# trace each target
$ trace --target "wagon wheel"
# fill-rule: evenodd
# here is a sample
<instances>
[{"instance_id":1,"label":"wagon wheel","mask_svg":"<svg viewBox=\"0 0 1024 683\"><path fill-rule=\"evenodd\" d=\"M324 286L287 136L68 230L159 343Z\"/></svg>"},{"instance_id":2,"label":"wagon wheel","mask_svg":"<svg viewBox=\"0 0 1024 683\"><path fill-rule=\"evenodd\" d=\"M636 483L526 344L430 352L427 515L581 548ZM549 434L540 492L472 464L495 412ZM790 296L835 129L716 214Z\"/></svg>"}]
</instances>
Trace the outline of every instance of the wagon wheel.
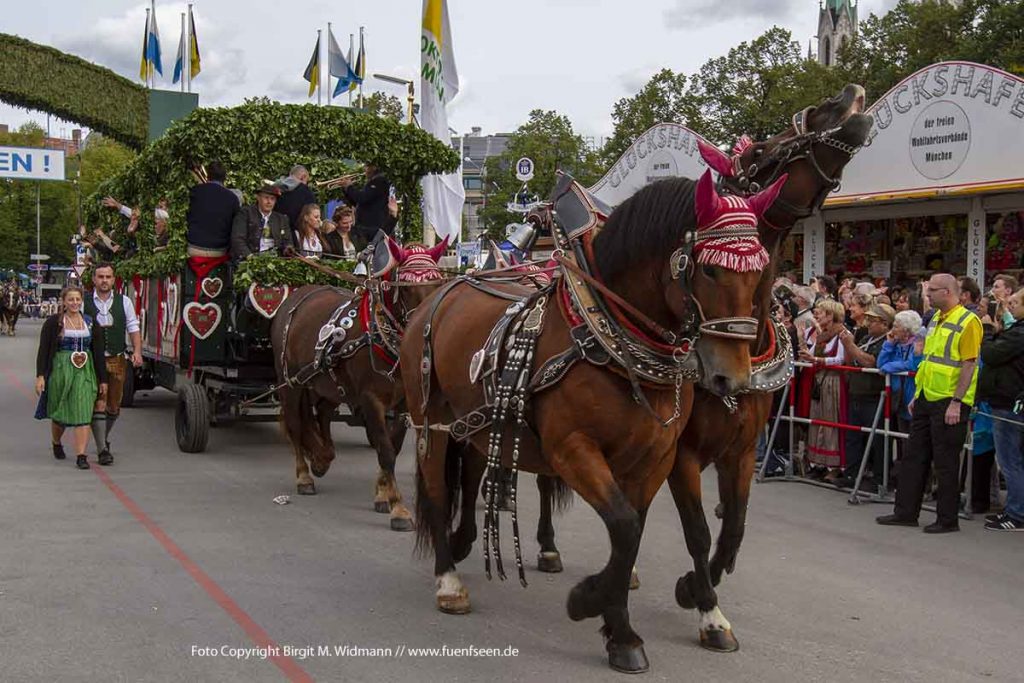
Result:
<instances>
[{"instance_id":1,"label":"wagon wheel","mask_svg":"<svg viewBox=\"0 0 1024 683\"><path fill-rule=\"evenodd\" d=\"M175 420L177 444L180 450L187 453L195 453L204 451L208 443L210 419L210 407L204 387L189 382L179 386Z\"/></svg>"}]
</instances>

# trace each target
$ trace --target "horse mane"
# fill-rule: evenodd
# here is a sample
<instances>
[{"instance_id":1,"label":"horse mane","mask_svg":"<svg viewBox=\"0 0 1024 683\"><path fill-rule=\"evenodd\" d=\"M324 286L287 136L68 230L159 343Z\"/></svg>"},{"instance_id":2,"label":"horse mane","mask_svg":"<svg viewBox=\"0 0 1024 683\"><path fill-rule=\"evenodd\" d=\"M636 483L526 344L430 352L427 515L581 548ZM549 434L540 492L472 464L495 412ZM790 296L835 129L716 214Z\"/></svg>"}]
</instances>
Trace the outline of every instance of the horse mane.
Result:
<instances>
[{"instance_id":1,"label":"horse mane","mask_svg":"<svg viewBox=\"0 0 1024 683\"><path fill-rule=\"evenodd\" d=\"M592 244L598 273L605 278L613 277L629 268L644 264L654 256L667 259L681 244L686 232L696 229L694 181L686 178L667 178L647 185L614 209Z\"/></svg>"}]
</instances>

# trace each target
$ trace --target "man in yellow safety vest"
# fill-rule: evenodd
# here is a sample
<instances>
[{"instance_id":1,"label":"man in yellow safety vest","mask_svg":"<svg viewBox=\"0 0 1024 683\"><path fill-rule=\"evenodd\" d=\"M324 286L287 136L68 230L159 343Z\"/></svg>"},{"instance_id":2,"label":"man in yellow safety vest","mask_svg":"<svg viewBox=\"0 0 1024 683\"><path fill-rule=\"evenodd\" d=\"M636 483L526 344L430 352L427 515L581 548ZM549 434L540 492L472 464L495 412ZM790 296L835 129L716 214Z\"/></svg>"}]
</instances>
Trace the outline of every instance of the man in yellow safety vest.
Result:
<instances>
[{"instance_id":1,"label":"man in yellow safety vest","mask_svg":"<svg viewBox=\"0 0 1024 683\"><path fill-rule=\"evenodd\" d=\"M878 517L876 521L881 525L917 526L929 467L933 463L938 483L936 498L937 521L923 529L928 533L944 533L958 530L959 456L966 439L969 414L974 403L977 381L977 362L984 329L978 317L959 303L959 284L951 274L935 274L928 281L927 296L936 312L929 325L924 347L924 357L916 375L916 394L910 406L912 422L905 454L900 461L894 514Z\"/></svg>"}]
</instances>

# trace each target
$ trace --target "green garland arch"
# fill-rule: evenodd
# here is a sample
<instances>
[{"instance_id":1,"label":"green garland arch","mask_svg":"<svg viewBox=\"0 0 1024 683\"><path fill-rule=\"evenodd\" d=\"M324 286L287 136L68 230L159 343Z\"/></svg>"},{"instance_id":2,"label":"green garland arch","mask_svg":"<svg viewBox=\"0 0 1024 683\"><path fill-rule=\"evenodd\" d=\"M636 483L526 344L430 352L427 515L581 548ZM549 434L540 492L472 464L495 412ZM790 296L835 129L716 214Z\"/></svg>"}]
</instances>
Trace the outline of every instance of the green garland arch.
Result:
<instances>
[{"instance_id":1,"label":"green garland arch","mask_svg":"<svg viewBox=\"0 0 1024 683\"><path fill-rule=\"evenodd\" d=\"M102 133L136 150L142 149L147 141L149 118L149 94L145 88L105 68L48 46L40 45L16 36L0 33L0 100L13 105L49 112L63 119L76 122Z\"/></svg>"},{"instance_id":2,"label":"green garland arch","mask_svg":"<svg viewBox=\"0 0 1024 683\"><path fill-rule=\"evenodd\" d=\"M90 229L101 226L123 232L124 218L100 206L100 199L108 194L141 211L138 255L118 263L119 275L162 276L179 271L185 256L185 216L190 188L195 182L189 168L218 158L228 170L227 186L241 189L249 201L263 181L282 177L296 162L306 165L315 181L329 179L354 169L354 163L372 161L390 178L403 205L402 225L406 239L417 239L422 233L420 178L426 174L451 172L459 168L458 152L422 130L388 119L346 108L280 104L261 98L233 108L198 109L174 124L130 163L121 174L103 183L85 205L85 220ZM166 251L153 252L153 210L161 199L168 200L170 241ZM333 193L325 192L318 199L330 199Z\"/></svg>"}]
</instances>

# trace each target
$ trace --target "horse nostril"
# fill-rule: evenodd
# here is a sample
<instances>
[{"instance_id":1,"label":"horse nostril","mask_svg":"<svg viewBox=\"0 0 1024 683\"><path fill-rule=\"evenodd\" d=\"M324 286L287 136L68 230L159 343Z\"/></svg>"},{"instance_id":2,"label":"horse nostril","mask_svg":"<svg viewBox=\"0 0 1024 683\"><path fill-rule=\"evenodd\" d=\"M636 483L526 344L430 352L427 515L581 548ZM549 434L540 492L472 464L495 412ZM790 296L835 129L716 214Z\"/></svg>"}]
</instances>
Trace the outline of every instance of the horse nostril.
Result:
<instances>
[{"instance_id":1,"label":"horse nostril","mask_svg":"<svg viewBox=\"0 0 1024 683\"><path fill-rule=\"evenodd\" d=\"M722 396L730 395L732 382L729 378L720 374L712 376L711 385L712 391L717 395Z\"/></svg>"}]
</instances>

